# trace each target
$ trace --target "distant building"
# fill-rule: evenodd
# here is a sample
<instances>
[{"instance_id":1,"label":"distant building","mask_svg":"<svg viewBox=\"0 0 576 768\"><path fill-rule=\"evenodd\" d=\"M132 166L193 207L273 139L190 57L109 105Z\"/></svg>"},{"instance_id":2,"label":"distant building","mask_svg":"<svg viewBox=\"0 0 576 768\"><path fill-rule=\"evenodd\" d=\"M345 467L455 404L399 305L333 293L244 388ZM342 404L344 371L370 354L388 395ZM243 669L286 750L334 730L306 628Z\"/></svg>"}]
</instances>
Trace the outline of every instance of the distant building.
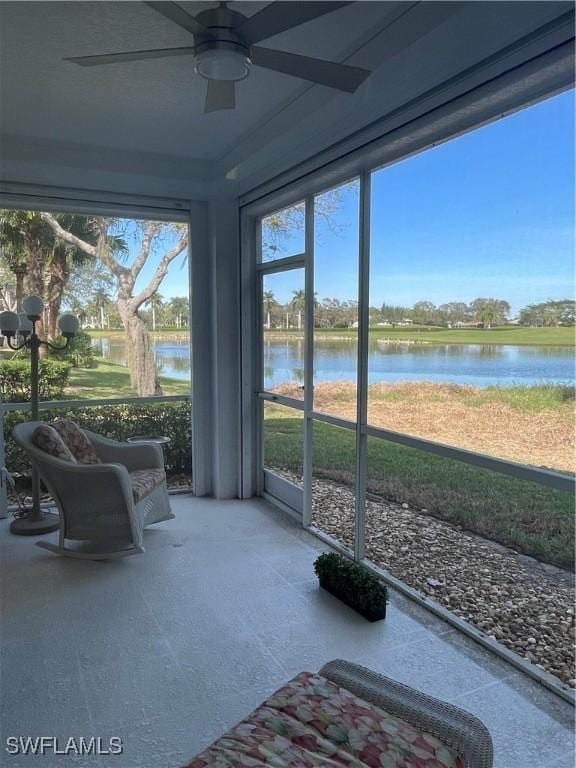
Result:
<instances>
[{"instance_id":1,"label":"distant building","mask_svg":"<svg viewBox=\"0 0 576 768\"><path fill-rule=\"evenodd\" d=\"M484 328L484 322L466 322L458 321L449 325L450 328L466 329L467 328Z\"/></svg>"}]
</instances>

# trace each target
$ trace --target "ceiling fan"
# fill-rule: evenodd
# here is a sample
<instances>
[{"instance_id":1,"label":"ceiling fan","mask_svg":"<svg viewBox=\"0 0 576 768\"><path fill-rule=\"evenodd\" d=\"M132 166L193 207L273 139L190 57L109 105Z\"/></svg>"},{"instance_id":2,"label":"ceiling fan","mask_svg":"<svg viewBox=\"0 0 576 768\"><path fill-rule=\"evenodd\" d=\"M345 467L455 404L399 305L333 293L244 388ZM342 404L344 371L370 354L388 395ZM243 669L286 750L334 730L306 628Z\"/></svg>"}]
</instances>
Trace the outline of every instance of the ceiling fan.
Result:
<instances>
[{"instance_id":1,"label":"ceiling fan","mask_svg":"<svg viewBox=\"0 0 576 768\"><path fill-rule=\"evenodd\" d=\"M144 2L152 9L192 34L195 45L185 47L145 50L66 58L65 60L81 66L91 66L179 56L194 56L196 72L208 81L205 112L235 108L235 83L248 77L252 65L280 72L347 92L353 93L372 72L364 69L258 46L256 43L350 4L346 2L309 1L303 2L291 0L271 3L251 17L228 8L226 2L220 2L217 7L206 10L193 17L174 2Z\"/></svg>"}]
</instances>

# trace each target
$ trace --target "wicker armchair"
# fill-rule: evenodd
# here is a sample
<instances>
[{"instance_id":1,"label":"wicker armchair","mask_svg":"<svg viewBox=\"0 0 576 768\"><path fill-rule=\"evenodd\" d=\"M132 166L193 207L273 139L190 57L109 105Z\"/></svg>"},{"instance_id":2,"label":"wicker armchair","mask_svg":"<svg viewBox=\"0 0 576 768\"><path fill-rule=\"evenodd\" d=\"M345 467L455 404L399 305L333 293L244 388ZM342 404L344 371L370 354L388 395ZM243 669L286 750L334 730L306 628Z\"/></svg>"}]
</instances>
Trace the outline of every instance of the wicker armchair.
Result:
<instances>
[{"instance_id":1,"label":"wicker armchair","mask_svg":"<svg viewBox=\"0 0 576 768\"><path fill-rule=\"evenodd\" d=\"M26 422L16 426L13 431L13 438L27 453L60 511L60 536L58 545L43 541L37 542L37 546L67 556L91 559L105 559L122 557L143 552L143 528L151 524L173 518L163 472L164 465L162 449L154 443L127 444L115 441L84 430L101 462L97 464L74 464L50 455L33 444L32 435L41 422ZM135 496L135 483L145 477L148 470L161 470L161 482Z\"/></svg>"},{"instance_id":2,"label":"wicker armchair","mask_svg":"<svg viewBox=\"0 0 576 768\"><path fill-rule=\"evenodd\" d=\"M493 764L493 744L489 732L482 722L467 712L356 664L338 659L327 663L320 671L321 675L367 702L374 705L420 729L437 737L447 746L463 756L465 768L491 768Z\"/></svg>"}]
</instances>

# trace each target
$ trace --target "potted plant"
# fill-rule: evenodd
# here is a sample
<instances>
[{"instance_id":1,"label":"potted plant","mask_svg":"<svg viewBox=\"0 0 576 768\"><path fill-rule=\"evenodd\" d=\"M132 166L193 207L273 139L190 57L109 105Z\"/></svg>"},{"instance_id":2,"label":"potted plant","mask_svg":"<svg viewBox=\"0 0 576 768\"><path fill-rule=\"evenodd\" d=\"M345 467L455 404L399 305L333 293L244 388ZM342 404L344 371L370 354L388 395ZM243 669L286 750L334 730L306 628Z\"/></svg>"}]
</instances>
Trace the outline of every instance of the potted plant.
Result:
<instances>
[{"instance_id":1,"label":"potted plant","mask_svg":"<svg viewBox=\"0 0 576 768\"><path fill-rule=\"evenodd\" d=\"M363 566L338 553L324 553L318 557L314 564L314 568L322 587L370 621L385 619L388 594L387 588L376 575Z\"/></svg>"}]
</instances>

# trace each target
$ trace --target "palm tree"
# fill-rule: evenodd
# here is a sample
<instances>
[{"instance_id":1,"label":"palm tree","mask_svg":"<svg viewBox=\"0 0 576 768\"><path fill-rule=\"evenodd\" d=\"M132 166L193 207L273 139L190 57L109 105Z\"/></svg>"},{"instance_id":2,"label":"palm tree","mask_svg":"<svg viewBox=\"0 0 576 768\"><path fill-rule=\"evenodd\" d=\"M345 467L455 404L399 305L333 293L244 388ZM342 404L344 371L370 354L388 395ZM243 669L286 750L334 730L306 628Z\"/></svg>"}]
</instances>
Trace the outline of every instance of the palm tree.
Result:
<instances>
[{"instance_id":1,"label":"palm tree","mask_svg":"<svg viewBox=\"0 0 576 768\"><path fill-rule=\"evenodd\" d=\"M158 293L154 293L146 303L146 306L150 308L152 312L152 326L154 332L156 329L156 313L161 311L164 306L164 299L162 295Z\"/></svg>"},{"instance_id":2,"label":"palm tree","mask_svg":"<svg viewBox=\"0 0 576 768\"><path fill-rule=\"evenodd\" d=\"M491 328L494 323L500 323L505 322L507 314L510 312L510 306L507 301L491 298L478 298L473 301L470 306L475 315L476 319L483 323L486 328Z\"/></svg>"},{"instance_id":3,"label":"palm tree","mask_svg":"<svg viewBox=\"0 0 576 768\"><path fill-rule=\"evenodd\" d=\"M57 318L60 311L63 296L73 265L90 258L77 243L68 243L56 237L52 229L43 219L44 214L33 211L2 210L0 214L0 242L5 255L11 262L17 278L17 306L21 301L24 286L28 293L41 296L46 300L47 336L54 339L57 335ZM98 233L94 218L78 215L58 214L53 217L57 223L73 236L94 245L98 239ZM107 244L112 251L125 252L127 247L121 238L110 237Z\"/></svg>"},{"instance_id":4,"label":"palm tree","mask_svg":"<svg viewBox=\"0 0 576 768\"><path fill-rule=\"evenodd\" d=\"M170 300L169 305L170 310L176 320L176 325L179 330L182 325L182 320L183 316L187 317L189 312L189 305L188 300L184 297L175 297Z\"/></svg>"},{"instance_id":5,"label":"palm tree","mask_svg":"<svg viewBox=\"0 0 576 768\"><path fill-rule=\"evenodd\" d=\"M7 267L15 276L15 310L20 312L22 303L24 288L24 277L26 273L26 255L25 240L22 231L15 224L10 217L5 214L10 212L0 212L0 257Z\"/></svg>"},{"instance_id":6,"label":"palm tree","mask_svg":"<svg viewBox=\"0 0 576 768\"><path fill-rule=\"evenodd\" d=\"M271 311L277 304L273 291L269 290L263 292L263 309L265 313L266 317L266 322L265 327L269 330L271 326Z\"/></svg>"},{"instance_id":7,"label":"palm tree","mask_svg":"<svg viewBox=\"0 0 576 768\"><path fill-rule=\"evenodd\" d=\"M50 338L54 338L58 335L57 322L65 289L73 267L86 261L90 258L85 252L78 247L56 239L53 233L49 230L53 241L51 249L46 258L45 296L47 308L47 333ZM62 214L56 217L61 225L76 237L95 243L97 236L92 219L81 215Z\"/></svg>"},{"instance_id":8,"label":"palm tree","mask_svg":"<svg viewBox=\"0 0 576 768\"><path fill-rule=\"evenodd\" d=\"M96 309L100 314L100 328L104 330L105 322L105 311L111 303L111 298L108 292L104 288L100 288L94 292L92 301Z\"/></svg>"},{"instance_id":9,"label":"palm tree","mask_svg":"<svg viewBox=\"0 0 576 768\"><path fill-rule=\"evenodd\" d=\"M41 219L39 213L31 211L3 210L0 213L0 241L3 255L17 279L17 306L20 310L25 282L27 291L34 294L43 295L43 271L47 256L54 242L54 238Z\"/></svg>"},{"instance_id":10,"label":"palm tree","mask_svg":"<svg viewBox=\"0 0 576 768\"><path fill-rule=\"evenodd\" d=\"M305 309L305 290L293 290L293 297L290 303L291 308L297 313L298 323L297 327L300 331L302 327L302 314Z\"/></svg>"}]
</instances>

